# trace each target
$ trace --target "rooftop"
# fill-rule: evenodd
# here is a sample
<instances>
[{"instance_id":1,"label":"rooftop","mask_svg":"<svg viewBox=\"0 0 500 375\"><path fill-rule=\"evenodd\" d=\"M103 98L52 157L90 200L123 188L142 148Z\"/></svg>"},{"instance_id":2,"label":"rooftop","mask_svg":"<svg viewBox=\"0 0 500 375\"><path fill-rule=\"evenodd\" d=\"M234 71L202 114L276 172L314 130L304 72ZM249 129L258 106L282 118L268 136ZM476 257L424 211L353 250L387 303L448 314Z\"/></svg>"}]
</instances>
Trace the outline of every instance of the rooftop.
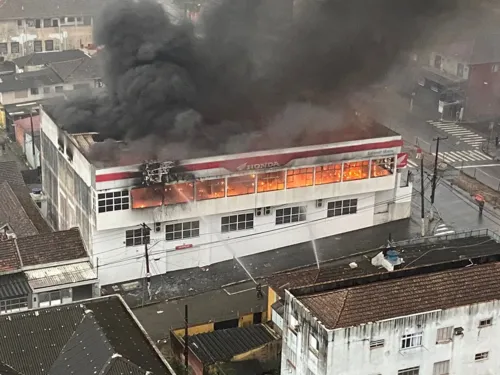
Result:
<instances>
[{"instance_id":1,"label":"rooftop","mask_svg":"<svg viewBox=\"0 0 500 375\"><path fill-rule=\"evenodd\" d=\"M354 281L347 287L331 285L331 290L315 293L309 293L305 290L299 289L290 291L328 329L344 328L372 322L436 310L445 309L500 299L500 291L497 286L500 275L500 256L497 256L492 263L481 264L484 259L456 261L448 265L450 269L443 270L442 267L426 266L393 272L384 277L360 279Z\"/></svg>"},{"instance_id":2,"label":"rooftop","mask_svg":"<svg viewBox=\"0 0 500 375\"><path fill-rule=\"evenodd\" d=\"M235 356L260 347L278 339L272 331L265 324L259 324L241 328L232 328L194 335L189 337L189 348L198 358L203 364L210 364L229 361Z\"/></svg>"},{"instance_id":3,"label":"rooftop","mask_svg":"<svg viewBox=\"0 0 500 375\"><path fill-rule=\"evenodd\" d=\"M0 79L0 93L24 90L62 83L63 81L56 73L53 69L49 68L39 70L20 73L4 76Z\"/></svg>"},{"instance_id":4,"label":"rooftop","mask_svg":"<svg viewBox=\"0 0 500 375\"><path fill-rule=\"evenodd\" d=\"M454 235L439 237L431 237L424 239L395 242L396 248L405 262L399 267L415 267L478 257L500 254L500 244L493 233L486 230L465 232ZM341 260L329 261L320 264L319 270L315 265L289 271L275 273L266 279L267 283L280 297L284 299L286 289L291 289L313 285L339 281L377 274L388 273L386 269L371 265L371 259L383 249L383 245L378 249L374 249L362 255L355 255L347 257ZM348 265L354 261L358 266L353 269Z\"/></svg>"},{"instance_id":5,"label":"rooftop","mask_svg":"<svg viewBox=\"0 0 500 375\"><path fill-rule=\"evenodd\" d=\"M46 65L54 63L64 62L81 59L81 58L88 57L83 51L79 50L63 50L65 51L43 52L39 52L30 54L14 59L13 61L21 70L28 66L35 66Z\"/></svg>"},{"instance_id":6,"label":"rooftop","mask_svg":"<svg viewBox=\"0 0 500 375\"><path fill-rule=\"evenodd\" d=\"M97 15L102 6L103 1L99 0L91 0L83 2L78 0L2 0L2 10L0 13L0 20L35 18L50 18L62 16L72 16Z\"/></svg>"},{"instance_id":7,"label":"rooftop","mask_svg":"<svg viewBox=\"0 0 500 375\"><path fill-rule=\"evenodd\" d=\"M79 302L72 304L0 316L0 330L2 334L0 341L5 344L0 345L0 373L5 374L37 375L42 374L70 374L77 375L100 374L115 375L120 374L141 375L152 374L162 375L171 373L169 367L127 306L119 296L109 296Z\"/></svg>"},{"instance_id":8,"label":"rooftop","mask_svg":"<svg viewBox=\"0 0 500 375\"><path fill-rule=\"evenodd\" d=\"M0 241L0 272L12 272L18 270L24 267L83 259L88 257L85 247L78 228L74 228L68 230L55 232L36 234L35 235Z\"/></svg>"}]
</instances>

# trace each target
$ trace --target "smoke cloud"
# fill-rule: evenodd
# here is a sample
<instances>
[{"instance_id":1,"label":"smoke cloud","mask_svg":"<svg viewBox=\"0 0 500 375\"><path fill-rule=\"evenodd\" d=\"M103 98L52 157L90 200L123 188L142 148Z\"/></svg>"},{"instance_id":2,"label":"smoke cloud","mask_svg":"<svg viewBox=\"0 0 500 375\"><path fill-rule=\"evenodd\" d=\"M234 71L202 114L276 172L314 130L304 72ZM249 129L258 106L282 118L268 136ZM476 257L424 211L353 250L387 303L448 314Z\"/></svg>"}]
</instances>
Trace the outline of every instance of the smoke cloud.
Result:
<instances>
[{"instance_id":1,"label":"smoke cloud","mask_svg":"<svg viewBox=\"0 0 500 375\"><path fill-rule=\"evenodd\" d=\"M384 77L405 51L411 49L424 33L452 16L465 5L457 0L301 0L225 0L215 4L203 15L201 33L197 36L192 25L172 23L161 5L149 0L116 0L107 4L96 24L95 35L96 43L105 47L99 54L103 64L105 90L66 101L50 110L57 123L70 132L98 131L105 138L126 141L127 145L108 142L95 145L92 157L101 160L119 160L123 162L140 162L145 159L179 159L185 157L197 157L215 153L242 152L262 146L262 133L267 141L278 138L290 145L313 129L342 131L343 118L338 109L343 107L350 94ZM278 9L270 9L270 4L279 4Z\"/></svg>"}]
</instances>

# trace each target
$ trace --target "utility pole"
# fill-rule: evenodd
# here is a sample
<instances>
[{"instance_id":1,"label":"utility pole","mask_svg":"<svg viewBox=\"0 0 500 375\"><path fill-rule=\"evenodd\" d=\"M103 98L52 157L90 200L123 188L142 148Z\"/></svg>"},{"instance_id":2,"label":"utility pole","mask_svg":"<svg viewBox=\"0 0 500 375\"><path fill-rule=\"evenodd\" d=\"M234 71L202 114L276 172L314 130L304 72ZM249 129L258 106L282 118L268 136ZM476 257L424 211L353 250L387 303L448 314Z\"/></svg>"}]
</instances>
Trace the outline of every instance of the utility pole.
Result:
<instances>
[{"instance_id":1,"label":"utility pole","mask_svg":"<svg viewBox=\"0 0 500 375\"><path fill-rule=\"evenodd\" d=\"M438 158L439 152L439 148L440 140L445 140L449 138L447 137L437 137L432 139L437 142L436 143L436 148L434 165L434 169L432 179L431 201L430 214L429 220L431 221L434 219L433 216L433 210L435 198L435 192L437 181Z\"/></svg>"},{"instance_id":2,"label":"utility pole","mask_svg":"<svg viewBox=\"0 0 500 375\"><path fill-rule=\"evenodd\" d=\"M185 322L184 343L184 358L185 370L185 374L188 375L189 371L189 359L188 361L189 353L189 334L188 330L189 326L188 321L188 306L186 303L185 308Z\"/></svg>"},{"instance_id":3,"label":"utility pole","mask_svg":"<svg viewBox=\"0 0 500 375\"><path fill-rule=\"evenodd\" d=\"M149 297L151 297L151 282L150 265L149 258L148 247L150 232L151 231L150 227L143 223L142 225L141 223L142 231L142 237L143 243L145 247L145 251L146 271L146 276L147 286Z\"/></svg>"},{"instance_id":4,"label":"utility pole","mask_svg":"<svg viewBox=\"0 0 500 375\"><path fill-rule=\"evenodd\" d=\"M424 204L425 200L424 181L424 164L423 155L421 149L417 149L417 159L420 159L420 167L421 189L421 233L422 237L424 237L426 233L425 222L425 213Z\"/></svg>"}]
</instances>

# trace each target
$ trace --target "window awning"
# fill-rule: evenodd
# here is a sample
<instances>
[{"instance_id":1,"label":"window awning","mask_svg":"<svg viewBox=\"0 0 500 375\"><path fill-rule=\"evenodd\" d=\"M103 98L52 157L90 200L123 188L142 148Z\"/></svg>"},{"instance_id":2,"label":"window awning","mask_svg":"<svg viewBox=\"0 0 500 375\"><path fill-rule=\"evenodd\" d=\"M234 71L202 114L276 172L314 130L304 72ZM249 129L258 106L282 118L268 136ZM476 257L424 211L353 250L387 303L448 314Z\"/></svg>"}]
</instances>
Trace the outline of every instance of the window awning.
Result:
<instances>
[{"instance_id":1,"label":"window awning","mask_svg":"<svg viewBox=\"0 0 500 375\"><path fill-rule=\"evenodd\" d=\"M29 284L33 290L56 286L76 283L80 283L86 281L97 281L97 277L90 263L88 262L82 262L73 264L51 267L27 271L25 273L27 277Z\"/></svg>"},{"instance_id":2,"label":"window awning","mask_svg":"<svg viewBox=\"0 0 500 375\"><path fill-rule=\"evenodd\" d=\"M31 293L31 289L26 276L22 273L16 273L14 274L0 275L0 300L21 297L26 296Z\"/></svg>"}]
</instances>

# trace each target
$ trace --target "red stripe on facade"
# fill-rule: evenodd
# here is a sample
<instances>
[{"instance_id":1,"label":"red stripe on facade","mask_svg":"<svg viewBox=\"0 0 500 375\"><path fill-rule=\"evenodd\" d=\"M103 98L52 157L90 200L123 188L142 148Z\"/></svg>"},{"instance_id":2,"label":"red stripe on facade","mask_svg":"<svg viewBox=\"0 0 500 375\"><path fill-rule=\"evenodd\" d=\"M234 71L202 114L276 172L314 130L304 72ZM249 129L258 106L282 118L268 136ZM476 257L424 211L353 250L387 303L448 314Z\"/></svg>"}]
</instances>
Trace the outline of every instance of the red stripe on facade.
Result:
<instances>
[{"instance_id":1,"label":"red stripe on facade","mask_svg":"<svg viewBox=\"0 0 500 375\"><path fill-rule=\"evenodd\" d=\"M346 146L324 149L314 150L310 150L292 153L276 155L271 154L263 156L251 157L228 160L222 160L210 162L196 163L181 166L186 170L191 171L196 171L223 168L230 171L251 170L251 166L270 163L276 166L284 166L293 160L314 157L346 153L383 149L403 146L403 140L394 140L392 141L380 142L365 144ZM141 177L142 172L118 172L106 174L96 176L96 182L106 182L125 179Z\"/></svg>"}]
</instances>

